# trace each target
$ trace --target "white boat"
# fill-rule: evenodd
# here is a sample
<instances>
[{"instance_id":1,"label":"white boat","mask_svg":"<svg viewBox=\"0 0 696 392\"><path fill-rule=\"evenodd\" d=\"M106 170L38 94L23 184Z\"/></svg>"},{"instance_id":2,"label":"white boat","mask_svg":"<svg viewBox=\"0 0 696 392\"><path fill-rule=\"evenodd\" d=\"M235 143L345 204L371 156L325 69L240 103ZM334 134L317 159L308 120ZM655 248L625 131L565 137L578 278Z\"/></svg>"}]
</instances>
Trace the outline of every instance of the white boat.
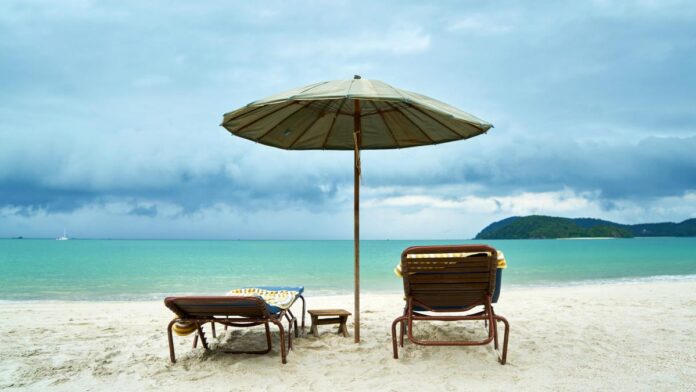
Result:
<instances>
[{"instance_id":1,"label":"white boat","mask_svg":"<svg viewBox=\"0 0 696 392\"><path fill-rule=\"evenodd\" d=\"M69 239L66 234L66 230L64 228L64 232L63 235L55 239L61 241L65 240L69 240Z\"/></svg>"}]
</instances>

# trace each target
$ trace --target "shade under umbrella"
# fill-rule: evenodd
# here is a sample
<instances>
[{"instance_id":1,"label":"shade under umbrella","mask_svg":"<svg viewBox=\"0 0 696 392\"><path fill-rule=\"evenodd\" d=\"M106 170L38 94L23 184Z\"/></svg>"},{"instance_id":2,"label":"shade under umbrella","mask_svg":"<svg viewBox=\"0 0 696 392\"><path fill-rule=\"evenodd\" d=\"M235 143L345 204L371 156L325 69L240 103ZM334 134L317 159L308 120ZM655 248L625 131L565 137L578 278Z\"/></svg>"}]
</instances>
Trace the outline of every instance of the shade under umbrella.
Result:
<instances>
[{"instance_id":1,"label":"shade under umbrella","mask_svg":"<svg viewBox=\"0 0 696 392\"><path fill-rule=\"evenodd\" d=\"M358 75L354 79L323 82L291 90L251 103L244 107L225 114L221 125L234 135L270 146L291 150L354 150L354 207L355 225L354 229L355 273L355 341L360 342L359 271L359 200L360 150L391 149L436 144L465 139L476 136L487 131L492 125L476 117L437 100L415 93L395 88L381 81L362 79Z\"/></svg>"}]
</instances>

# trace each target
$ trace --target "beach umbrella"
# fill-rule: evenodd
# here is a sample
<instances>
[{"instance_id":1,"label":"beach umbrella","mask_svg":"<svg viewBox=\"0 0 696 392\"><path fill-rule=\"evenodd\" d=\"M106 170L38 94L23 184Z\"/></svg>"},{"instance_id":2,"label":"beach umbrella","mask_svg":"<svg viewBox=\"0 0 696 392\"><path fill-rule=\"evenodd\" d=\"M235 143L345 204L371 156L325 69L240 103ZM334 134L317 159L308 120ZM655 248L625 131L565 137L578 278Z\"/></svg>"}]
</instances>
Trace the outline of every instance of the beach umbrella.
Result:
<instances>
[{"instance_id":1,"label":"beach umbrella","mask_svg":"<svg viewBox=\"0 0 696 392\"><path fill-rule=\"evenodd\" d=\"M361 171L360 150L394 149L436 144L470 138L486 132L492 125L472 115L429 97L393 87L381 81L364 79L356 75L353 79L322 82L294 89L253 102L239 109L225 114L221 125L234 135L266 145L289 150L352 150L354 155L354 223L355 329L354 334L355 342L360 342L359 220L359 179Z\"/></svg>"}]
</instances>

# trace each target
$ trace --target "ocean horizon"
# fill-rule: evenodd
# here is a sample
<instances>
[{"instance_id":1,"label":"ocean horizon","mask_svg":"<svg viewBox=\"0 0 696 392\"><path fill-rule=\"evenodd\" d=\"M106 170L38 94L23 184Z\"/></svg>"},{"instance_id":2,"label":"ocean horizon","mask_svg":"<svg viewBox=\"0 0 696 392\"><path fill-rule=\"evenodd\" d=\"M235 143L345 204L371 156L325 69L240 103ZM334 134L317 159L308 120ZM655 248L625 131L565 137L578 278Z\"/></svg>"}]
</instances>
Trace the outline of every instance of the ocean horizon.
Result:
<instances>
[{"instance_id":1,"label":"ocean horizon","mask_svg":"<svg viewBox=\"0 0 696 392\"><path fill-rule=\"evenodd\" d=\"M349 294L353 288L353 240L141 240L91 239L60 241L49 239L2 239L0 243L0 300L143 300L160 299L168 295L197 294L222 294L235 287L259 285L304 285L309 295ZM508 263L503 273L502 288L552 286L655 280L696 279L696 238L658 237L591 241L520 240L361 240L361 287L364 292L397 292L402 290L402 281L392 272L405 248L416 245L429 245L486 243L504 252Z\"/></svg>"}]
</instances>

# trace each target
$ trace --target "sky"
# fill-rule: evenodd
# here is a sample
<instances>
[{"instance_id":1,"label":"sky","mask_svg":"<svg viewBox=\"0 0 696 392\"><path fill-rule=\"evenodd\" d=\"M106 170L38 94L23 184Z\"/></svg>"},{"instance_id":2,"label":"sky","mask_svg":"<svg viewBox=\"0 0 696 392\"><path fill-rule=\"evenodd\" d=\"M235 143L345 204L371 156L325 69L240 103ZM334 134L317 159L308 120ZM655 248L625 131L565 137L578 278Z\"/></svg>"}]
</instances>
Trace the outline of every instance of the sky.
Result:
<instances>
[{"instance_id":1,"label":"sky","mask_svg":"<svg viewBox=\"0 0 696 392\"><path fill-rule=\"evenodd\" d=\"M57 237L65 227L72 238L265 239L352 239L353 178L352 153L336 151L283 151L235 137L219 126L223 114L266 96L319 81L353 78L354 73L441 100L494 124L487 134L464 141L410 149L362 152L361 234L364 239L469 239L493 221L516 215L542 214L569 217L595 217L625 223L685 220L696 216L696 3L688 1L437 1L263 1L11 1L0 2L0 237Z\"/></svg>"}]
</instances>

